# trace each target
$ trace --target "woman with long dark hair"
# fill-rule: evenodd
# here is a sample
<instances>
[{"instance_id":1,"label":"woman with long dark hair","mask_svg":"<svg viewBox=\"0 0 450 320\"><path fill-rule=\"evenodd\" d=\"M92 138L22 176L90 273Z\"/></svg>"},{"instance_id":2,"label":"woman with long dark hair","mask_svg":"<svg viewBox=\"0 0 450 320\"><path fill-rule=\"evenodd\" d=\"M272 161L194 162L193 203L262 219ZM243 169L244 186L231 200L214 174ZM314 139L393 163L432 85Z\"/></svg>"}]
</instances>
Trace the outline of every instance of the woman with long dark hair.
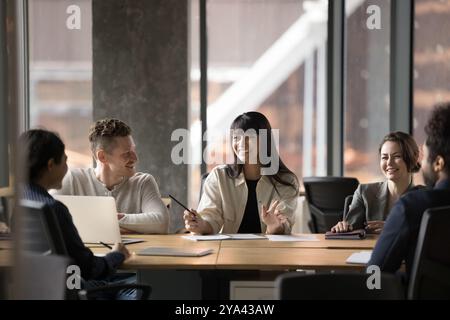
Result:
<instances>
[{"instance_id":1,"label":"woman with long dark hair","mask_svg":"<svg viewBox=\"0 0 450 320\"><path fill-rule=\"evenodd\" d=\"M186 229L196 234L233 233L252 233L289 234L294 221L294 212L296 207L298 194L298 180L294 173L287 168L280 158L274 144L272 130L269 122L265 116L258 112L248 112L236 117L231 126L231 133L234 162L230 164L217 166L210 173L205 181L203 193L197 211L192 209L193 213L185 211L184 216Z\"/></svg>"}]
</instances>

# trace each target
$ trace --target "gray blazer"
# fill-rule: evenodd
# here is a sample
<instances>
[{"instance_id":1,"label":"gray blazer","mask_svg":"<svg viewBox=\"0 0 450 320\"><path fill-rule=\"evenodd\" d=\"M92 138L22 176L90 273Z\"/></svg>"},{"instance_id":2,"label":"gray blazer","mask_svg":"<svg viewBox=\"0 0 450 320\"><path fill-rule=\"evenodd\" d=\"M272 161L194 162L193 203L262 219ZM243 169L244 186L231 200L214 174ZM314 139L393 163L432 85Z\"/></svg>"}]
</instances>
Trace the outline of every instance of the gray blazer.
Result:
<instances>
[{"instance_id":1,"label":"gray blazer","mask_svg":"<svg viewBox=\"0 0 450 320\"><path fill-rule=\"evenodd\" d=\"M388 190L388 181L381 182L366 184L360 184L355 192L346 218L347 222L353 226L353 229L363 229L365 221L371 221L375 220L384 221L389 213L388 206L389 191ZM415 186L411 183L405 193L418 188L422 188L422 186Z\"/></svg>"}]
</instances>

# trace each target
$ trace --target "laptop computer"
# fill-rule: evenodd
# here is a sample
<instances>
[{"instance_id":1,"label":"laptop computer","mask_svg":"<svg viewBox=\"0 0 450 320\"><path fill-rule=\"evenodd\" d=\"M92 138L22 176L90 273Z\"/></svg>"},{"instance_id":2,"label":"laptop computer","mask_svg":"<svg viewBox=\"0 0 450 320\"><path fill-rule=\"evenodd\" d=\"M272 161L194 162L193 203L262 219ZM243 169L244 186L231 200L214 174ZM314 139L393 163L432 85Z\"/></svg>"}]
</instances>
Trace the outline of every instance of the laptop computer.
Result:
<instances>
[{"instance_id":1,"label":"laptop computer","mask_svg":"<svg viewBox=\"0 0 450 320\"><path fill-rule=\"evenodd\" d=\"M67 206L81 238L84 243L97 243L102 242L110 244L120 242L127 244L143 242L143 239L138 239L122 238L120 232L119 223L117 217L117 211L115 201L113 197L90 196L80 196L54 195L54 198L60 201Z\"/></svg>"}]
</instances>

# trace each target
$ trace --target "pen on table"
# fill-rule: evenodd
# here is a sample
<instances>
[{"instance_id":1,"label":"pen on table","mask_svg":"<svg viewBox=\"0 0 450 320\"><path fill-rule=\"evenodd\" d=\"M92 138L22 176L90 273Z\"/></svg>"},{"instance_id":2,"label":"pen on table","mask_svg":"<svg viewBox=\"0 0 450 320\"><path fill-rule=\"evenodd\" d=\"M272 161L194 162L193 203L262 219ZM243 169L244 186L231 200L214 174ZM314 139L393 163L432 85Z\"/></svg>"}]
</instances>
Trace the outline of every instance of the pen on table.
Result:
<instances>
[{"instance_id":1,"label":"pen on table","mask_svg":"<svg viewBox=\"0 0 450 320\"><path fill-rule=\"evenodd\" d=\"M169 197L181 206L186 210L192 214L193 214L194 217L198 217L196 216L198 215L189 209L175 198L171 195L169 193Z\"/></svg>"},{"instance_id":2,"label":"pen on table","mask_svg":"<svg viewBox=\"0 0 450 320\"><path fill-rule=\"evenodd\" d=\"M100 244L110 249L112 249L112 246L109 245L101 241L99 241Z\"/></svg>"}]
</instances>

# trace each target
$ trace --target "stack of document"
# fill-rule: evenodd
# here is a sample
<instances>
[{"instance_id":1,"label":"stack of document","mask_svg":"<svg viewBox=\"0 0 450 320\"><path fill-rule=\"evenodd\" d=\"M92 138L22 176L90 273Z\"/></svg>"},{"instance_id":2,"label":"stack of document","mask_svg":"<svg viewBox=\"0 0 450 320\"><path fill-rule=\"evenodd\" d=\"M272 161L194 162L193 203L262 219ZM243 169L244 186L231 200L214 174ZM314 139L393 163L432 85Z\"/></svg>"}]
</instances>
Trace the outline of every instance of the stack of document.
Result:
<instances>
[{"instance_id":1,"label":"stack of document","mask_svg":"<svg viewBox=\"0 0 450 320\"><path fill-rule=\"evenodd\" d=\"M254 240L267 239L265 236L253 234L216 234L214 235L195 235L183 236L183 238L195 241L210 241L231 240Z\"/></svg>"},{"instance_id":2,"label":"stack of document","mask_svg":"<svg viewBox=\"0 0 450 320\"><path fill-rule=\"evenodd\" d=\"M372 251L359 251L361 252L354 253L349 256L346 261L346 263L351 264L360 264L365 265L369 262L371 257Z\"/></svg>"}]
</instances>

